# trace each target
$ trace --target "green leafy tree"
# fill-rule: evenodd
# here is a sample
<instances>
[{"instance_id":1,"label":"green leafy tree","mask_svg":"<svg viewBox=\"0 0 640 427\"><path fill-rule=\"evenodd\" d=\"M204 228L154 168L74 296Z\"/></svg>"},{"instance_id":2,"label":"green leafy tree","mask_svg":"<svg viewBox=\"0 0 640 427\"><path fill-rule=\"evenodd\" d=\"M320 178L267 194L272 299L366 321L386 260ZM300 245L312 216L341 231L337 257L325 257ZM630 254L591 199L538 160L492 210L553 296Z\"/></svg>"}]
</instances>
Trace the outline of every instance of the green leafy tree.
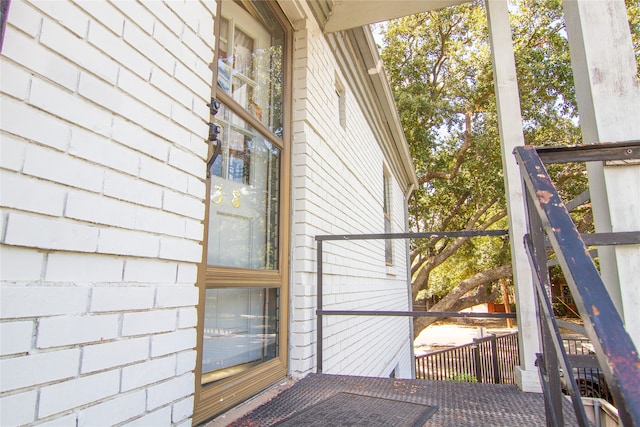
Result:
<instances>
[{"instance_id":1,"label":"green leafy tree","mask_svg":"<svg viewBox=\"0 0 640 427\"><path fill-rule=\"evenodd\" d=\"M403 127L412 153L420 184L410 203L410 218L413 229L419 232L465 230L482 230L507 227L505 195L487 20L483 1L474 2L398 19L387 23L384 30L384 42L381 53L394 94ZM569 51L560 0L520 0L511 7L511 21L526 144L539 145L571 145L581 143ZM454 311L494 299L499 293L497 281L511 276L509 243L497 238L433 238L413 242L411 257L413 296L435 296L439 301L429 309L433 311ZM550 170L566 201L586 190L586 177L582 164L555 166ZM637 54L639 28L638 7L634 0L628 0L631 27ZM591 227L590 213L577 211L576 219L582 229ZM416 318L413 325L417 334L436 319Z\"/></svg>"},{"instance_id":2,"label":"green leafy tree","mask_svg":"<svg viewBox=\"0 0 640 427\"><path fill-rule=\"evenodd\" d=\"M626 5L630 28L632 41L634 47L634 51L636 59L637 69L637 75L640 80L640 2L637 0L625 0L625 5Z\"/></svg>"}]
</instances>

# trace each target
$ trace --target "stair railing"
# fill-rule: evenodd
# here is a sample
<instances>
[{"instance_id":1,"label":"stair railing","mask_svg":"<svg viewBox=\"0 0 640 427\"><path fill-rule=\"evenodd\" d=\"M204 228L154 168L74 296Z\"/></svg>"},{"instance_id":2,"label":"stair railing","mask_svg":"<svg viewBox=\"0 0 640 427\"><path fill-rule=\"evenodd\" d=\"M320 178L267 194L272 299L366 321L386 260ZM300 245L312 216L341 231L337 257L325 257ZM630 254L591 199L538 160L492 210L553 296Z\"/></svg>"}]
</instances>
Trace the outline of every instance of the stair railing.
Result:
<instances>
[{"instance_id":1,"label":"stair railing","mask_svg":"<svg viewBox=\"0 0 640 427\"><path fill-rule=\"evenodd\" d=\"M559 163L589 161L637 161L640 157L640 141L572 147L552 147L536 148L529 146L515 148L514 153L521 169L529 221L525 244L533 270L543 350L536 361L540 374L548 425L564 426L561 387L562 375L567 383L577 420L580 425L590 425L573 373L573 368L582 367L579 356L567 356L550 301L550 283L547 260L547 247L552 248L562 269L584 324L586 334L594 347L598 363L613 394L620 420L626 426L640 426L640 357L587 249L587 245L603 246L621 244L640 244L640 232L580 234L565 205L560 198L543 163Z\"/></svg>"}]
</instances>

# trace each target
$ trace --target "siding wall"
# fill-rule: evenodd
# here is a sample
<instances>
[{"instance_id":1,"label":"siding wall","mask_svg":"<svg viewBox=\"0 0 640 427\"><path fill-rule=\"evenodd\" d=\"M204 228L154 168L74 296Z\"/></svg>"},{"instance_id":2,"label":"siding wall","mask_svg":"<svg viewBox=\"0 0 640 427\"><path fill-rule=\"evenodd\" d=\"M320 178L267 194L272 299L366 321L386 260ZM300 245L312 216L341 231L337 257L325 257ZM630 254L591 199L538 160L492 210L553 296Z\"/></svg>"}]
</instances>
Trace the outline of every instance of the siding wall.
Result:
<instances>
[{"instance_id":1,"label":"siding wall","mask_svg":"<svg viewBox=\"0 0 640 427\"><path fill-rule=\"evenodd\" d=\"M86 2L12 0L1 57L1 192L0 235L1 281L0 424L4 427L34 423L79 426L112 425L190 425L193 403L196 332L196 264L201 260L205 190L204 177L211 70L215 2Z\"/></svg>"},{"instance_id":2,"label":"siding wall","mask_svg":"<svg viewBox=\"0 0 640 427\"><path fill-rule=\"evenodd\" d=\"M12 0L0 64L1 69L0 222L1 299L0 314L0 425L190 425L193 406L197 305L196 266L201 259L205 192L204 184L207 129L215 1L158 2L85 2ZM315 234L383 233L383 155L323 35L312 22L295 34L292 169L292 275L290 337L290 372L300 378L315 368ZM407 310L405 243L394 242L394 265L385 267L383 241L326 243L325 247L325 308ZM409 319L327 318L324 371L347 374L386 376L397 366L397 376L410 376ZM403 188L392 178L393 231L404 231ZM345 90L346 126L340 126L336 77Z\"/></svg>"},{"instance_id":3,"label":"siding wall","mask_svg":"<svg viewBox=\"0 0 640 427\"><path fill-rule=\"evenodd\" d=\"M383 200L384 157L355 97L324 36L314 23L308 21L307 28L296 32L294 58L294 92L292 169L293 231L294 235L292 261L290 368L293 376L300 377L316 369L316 243L313 236L325 234L384 233ZM394 241L393 266L385 266L384 241L325 242L324 247L324 309L407 310L409 305L406 280L406 247L404 241ZM402 377L411 376L409 319L399 318L344 317L326 317L324 334L324 372L331 373L376 376L387 376L397 367L396 375ZM396 179L392 176L392 231L405 232L403 190ZM345 87L346 127L340 125L339 104L336 86Z\"/></svg>"}]
</instances>

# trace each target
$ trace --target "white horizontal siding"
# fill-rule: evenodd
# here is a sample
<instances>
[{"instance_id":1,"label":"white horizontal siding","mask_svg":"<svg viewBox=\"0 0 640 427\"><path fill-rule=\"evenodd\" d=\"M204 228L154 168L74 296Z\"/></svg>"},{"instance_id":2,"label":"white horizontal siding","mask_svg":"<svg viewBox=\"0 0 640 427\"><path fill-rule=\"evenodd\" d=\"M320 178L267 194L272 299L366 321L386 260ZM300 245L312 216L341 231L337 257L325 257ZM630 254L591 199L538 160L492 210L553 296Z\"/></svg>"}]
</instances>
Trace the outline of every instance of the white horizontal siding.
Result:
<instances>
[{"instance_id":1,"label":"white horizontal siding","mask_svg":"<svg viewBox=\"0 0 640 427\"><path fill-rule=\"evenodd\" d=\"M373 131L369 128L362 109L367 107L358 104L340 69L326 40L319 29L311 24L295 34L294 71L294 109L292 171L293 231L291 310L291 371L294 376L303 376L316 369L316 243L313 236L324 234L384 233L383 200L383 175L385 160ZM324 309L407 310L409 306L406 279L406 242L395 241L393 266L385 266L384 240L343 242L327 241L323 246ZM341 317L324 318L324 372L356 375L387 376L398 366L400 376L409 376L411 371L409 328L409 319L403 318ZM396 178L392 177L393 232L404 232L404 196ZM338 95L336 91L336 76L345 87L346 127L340 124Z\"/></svg>"}]
</instances>

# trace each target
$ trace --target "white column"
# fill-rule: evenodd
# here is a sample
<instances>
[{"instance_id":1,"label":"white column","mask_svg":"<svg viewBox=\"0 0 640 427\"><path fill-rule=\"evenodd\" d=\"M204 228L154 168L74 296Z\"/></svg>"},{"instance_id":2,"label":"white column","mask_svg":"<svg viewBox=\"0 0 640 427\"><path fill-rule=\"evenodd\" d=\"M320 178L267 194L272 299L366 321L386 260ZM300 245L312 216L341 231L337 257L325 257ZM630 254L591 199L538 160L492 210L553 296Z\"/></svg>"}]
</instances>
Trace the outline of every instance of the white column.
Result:
<instances>
[{"instance_id":1,"label":"white column","mask_svg":"<svg viewBox=\"0 0 640 427\"><path fill-rule=\"evenodd\" d=\"M637 77L637 71L624 0L564 0L564 7L583 139L584 143L601 143L630 140L640 140L640 82ZM591 162L588 166L588 173L596 230L600 232L617 231L640 231L640 165L610 166ZM640 318L637 314L640 306L640 245L598 248L603 279L616 306L622 315L627 329L636 346L640 347Z\"/></svg>"},{"instance_id":2,"label":"white column","mask_svg":"<svg viewBox=\"0 0 640 427\"><path fill-rule=\"evenodd\" d=\"M503 166L505 179L513 271L517 309L521 366L516 368L516 382L521 390L529 392L537 392L541 391L538 372L535 366L535 354L540 351L540 337L537 322L535 299L531 268L524 248L523 239L526 229L526 212L520 173L513 152L515 147L524 145L524 138L511 31L508 10L507 0L486 0L493 64L495 89L496 93Z\"/></svg>"}]
</instances>

